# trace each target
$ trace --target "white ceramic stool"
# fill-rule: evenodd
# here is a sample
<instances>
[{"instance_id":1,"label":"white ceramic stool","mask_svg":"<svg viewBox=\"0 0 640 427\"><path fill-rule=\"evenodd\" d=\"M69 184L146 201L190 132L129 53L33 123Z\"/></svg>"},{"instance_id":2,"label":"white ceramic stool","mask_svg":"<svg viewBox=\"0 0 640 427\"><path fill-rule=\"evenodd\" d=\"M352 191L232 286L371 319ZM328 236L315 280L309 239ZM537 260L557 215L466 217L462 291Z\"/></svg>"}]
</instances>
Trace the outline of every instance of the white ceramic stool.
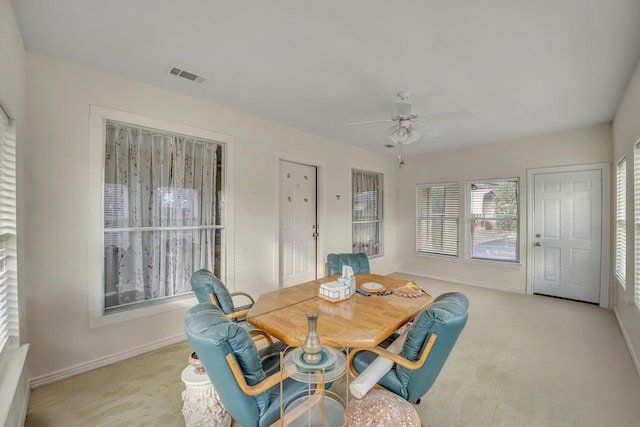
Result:
<instances>
[{"instance_id":1,"label":"white ceramic stool","mask_svg":"<svg viewBox=\"0 0 640 427\"><path fill-rule=\"evenodd\" d=\"M229 427L231 424L231 418L221 402L207 374L205 373L195 373L193 366L188 366L182 371L181 378L187 388L182 393L183 405L182 412L185 419L186 427Z\"/></svg>"}]
</instances>

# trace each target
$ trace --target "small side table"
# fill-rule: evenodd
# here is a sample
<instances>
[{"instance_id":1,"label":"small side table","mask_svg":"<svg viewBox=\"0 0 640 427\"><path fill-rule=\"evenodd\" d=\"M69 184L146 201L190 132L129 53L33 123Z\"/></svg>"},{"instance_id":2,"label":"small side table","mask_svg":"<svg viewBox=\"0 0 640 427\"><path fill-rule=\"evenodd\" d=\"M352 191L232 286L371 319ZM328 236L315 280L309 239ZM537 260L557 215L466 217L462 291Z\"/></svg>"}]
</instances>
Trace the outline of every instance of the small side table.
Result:
<instances>
[{"instance_id":1,"label":"small side table","mask_svg":"<svg viewBox=\"0 0 640 427\"><path fill-rule=\"evenodd\" d=\"M229 427L231 424L231 418L221 402L207 374L205 373L196 373L192 366L187 366L182 372L181 379L187 388L182 392L183 405L182 412L185 419L186 427Z\"/></svg>"}]
</instances>

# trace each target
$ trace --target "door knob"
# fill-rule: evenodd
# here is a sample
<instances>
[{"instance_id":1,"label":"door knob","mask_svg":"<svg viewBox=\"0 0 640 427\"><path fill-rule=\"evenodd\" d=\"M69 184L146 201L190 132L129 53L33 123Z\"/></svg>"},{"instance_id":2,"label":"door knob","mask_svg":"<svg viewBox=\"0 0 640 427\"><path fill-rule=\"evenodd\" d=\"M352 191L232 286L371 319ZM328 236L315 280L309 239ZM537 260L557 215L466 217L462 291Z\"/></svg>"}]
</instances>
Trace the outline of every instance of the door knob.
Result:
<instances>
[{"instance_id":1,"label":"door knob","mask_svg":"<svg viewBox=\"0 0 640 427\"><path fill-rule=\"evenodd\" d=\"M540 242L536 242L535 245L536 246L540 247L541 245L542 247L542 243Z\"/></svg>"}]
</instances>

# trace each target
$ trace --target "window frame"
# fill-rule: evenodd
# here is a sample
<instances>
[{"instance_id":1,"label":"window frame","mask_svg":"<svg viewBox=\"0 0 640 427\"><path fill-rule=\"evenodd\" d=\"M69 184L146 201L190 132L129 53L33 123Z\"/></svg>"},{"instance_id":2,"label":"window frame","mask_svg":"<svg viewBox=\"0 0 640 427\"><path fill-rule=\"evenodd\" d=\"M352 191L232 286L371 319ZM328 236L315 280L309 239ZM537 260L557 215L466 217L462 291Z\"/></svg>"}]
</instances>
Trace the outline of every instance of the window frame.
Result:
<instances>
[{"instance_id":1,"label":"window frame","mask_svg":"<svg viewBox=\"0 0 640 427\"><path fill-rule=\"evenodd\" d=\"M192 137L214 141L224 146L222 162L222 185L225 208L223 213L225 229L221 254L221 279L233 290L234 283L233 269L227 267L227 253L233 253L234 231L234 189L232 181L234 160L234 140L232 136L221 133L109 108L91 105L89 121L89 176L88 273L89 325L91 329L189 307L195 303L195 295L184 294L179 297L155 301L130 310L116 311L106 314L104 304L103 221L104 159L105 151L106 125L107 121L125 123L175 134L187 135Z\"/></svg>"},{"instance_id":2,"label":"window frame","mask_svg":"<svg viewBox=\"0 0 640 427\"><path fill-rule=\"evenodd\" d=\"M377 254L374 248L374 254L368 256L369 259L377 258L384 256L385 243L384 234L384 173L377 171L372 171L356 167L352 167L351 170L350 188L351 202L351 237L352 253L359 253L362 251L354 252L355 238L353 230L355 223L377 223L379 232L378 240L379 240ZM354 197L354 172L356 171L369 174L379 176L379 185L377 191L379 192L380 196L378 212L379 217L375 220L367 221L354 221L354 210L356 206L353 201Z\"/></svg>"},{"instance_id":3,"label":"window frame","mask_svg":"<svg viewBox=\"0 0 640 427\"><path fill-rule=\"evenodd\" d=\"M460 209L461 205L460 200L460 187L458 182L450 182L446 183L432 183L416 184L416 245L415 249L417 255L427 256L442 257L446 259L458 260L460 251ZM444 251L438 252L420 251L420 223L421 219L428 219L433 215L421 215L422 197L423 190L427 188L439 188L443 188L445 192L447 188L454 189L457 194L456 201L456 214L455 216L456 224L455 228L456 232L455 238L456 246L455 254L444 253ZM446 199L443 205L445 211L439 217L443 219L448 218L453 219L454 215L446 215Z\"/></svg>"},{"instance_id":4,"label":"window frame","mask_svg":"<svg viewBox=\"0 0 640 427\"><path fill-rule=\"evenodd\" d=\"M465 259L469 262L499 266L510 267L517 267L521 265L521 260L520 245L522 237L521 218L521 202L520 179L517 177L506 177L508 178L479 179L466 181L465 186L465 226ZM471 220L476 218L472 217L471 209L472 207L472 186L475 184L500 183L503 182L515 182L516 188L515 201L516 199L516 215L499 219L509 219L515 221L516 227L515 260L483 258L473 256L473 250L471 224ZM481 218L489 218L486 215ZM499 217L494 217L497 221Z\"/></svg>"},{"instance_id":5,"label":"window frame","mask_svg":"<svg viewBox=\"0 0 640 427\"><path fill-rule=\"evenodd\" d=\"M634 210L633 222L634 232L634 282L633 286L626 295L628 296L631 304L635 305L636 309L640 310L640 139L634 143L633 150L633 188Z\"/></svg>"},{"instance_id":6,"label":"window frame","mask_svg":"<svg viewBox=\"0 0 640 427\"><path fill-rule=\"evenodd\" d=\"M626 289L626 251L627 246L626 229L627 225L626 218L627 211L626 206L627 187L626 183L627 177L627 158L625 154L616 164L616 200L615 223L615 243L614 252L615 250L614 260L615 264L614 269L616 279L622 288Z\"/></svg>"},{"instance_id":7,"label":"window frame","mask_svg":"<svg viewBox=\"0 0 640 427\"><path fill-rule=\"evenodd\" d=\"M17 348L20 343L20 309L18 300L17 249L16 202L17 198L16 179L17 164L16 153L16 136L17 127L15 121L10 118L0 105L0 207L3 207L0 211L0 357L8 351Z\"/></svg>"}]
</instances>

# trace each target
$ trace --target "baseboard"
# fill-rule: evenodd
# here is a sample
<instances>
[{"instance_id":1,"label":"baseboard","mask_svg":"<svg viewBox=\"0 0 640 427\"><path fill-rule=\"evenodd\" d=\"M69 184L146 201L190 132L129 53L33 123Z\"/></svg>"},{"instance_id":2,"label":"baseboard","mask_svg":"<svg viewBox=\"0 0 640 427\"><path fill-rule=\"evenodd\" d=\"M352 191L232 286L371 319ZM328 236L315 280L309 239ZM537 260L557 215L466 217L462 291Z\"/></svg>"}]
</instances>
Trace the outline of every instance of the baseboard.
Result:
<instances>
[{"instance_id":1,"label":"baseboard","mask_svg":"<svg viewBox=\"0 0 640 427\"><path fill-rule=\"evenodd\" d=\"M622 333L624 339L626 343L631 357L639 377L640 377L640 362L635 352L626 330L625 329L623 323L620 318L618 312L617 307L614 307L614 311L617 322Z\"/></svg>"},{"instance_id":2,"label":"baseboard","mask_svg":"<svg viewBox=\"0 0 640 427\"><path fill-rule=\"evenodd\" d=\"M128 350L123 352L103 357L84 363L79 364L71 367L33 378L31 380L31 387L34 388L55 382L83 373L124 360L128 359L135 356L159 349L186 340L185 333L170 337L137 347Z\"/></svg>"},{"instance_id":3,"label":"baseboard","mask_svg":"<svg viewBox=\"0 0 640 427\"><path fill-rule=\"evenodd\" d=\"M404 274L418 276L423 277L429 279L441 281L454 283L456 284L482 288L499 291L520 294L524 294L527 292L525 290L521 290L493 285L480 282L476 282L466 281L444 277L441 277L406 271L401 272L396 272L392 274Z\"/></svg>"}]
</instances>

